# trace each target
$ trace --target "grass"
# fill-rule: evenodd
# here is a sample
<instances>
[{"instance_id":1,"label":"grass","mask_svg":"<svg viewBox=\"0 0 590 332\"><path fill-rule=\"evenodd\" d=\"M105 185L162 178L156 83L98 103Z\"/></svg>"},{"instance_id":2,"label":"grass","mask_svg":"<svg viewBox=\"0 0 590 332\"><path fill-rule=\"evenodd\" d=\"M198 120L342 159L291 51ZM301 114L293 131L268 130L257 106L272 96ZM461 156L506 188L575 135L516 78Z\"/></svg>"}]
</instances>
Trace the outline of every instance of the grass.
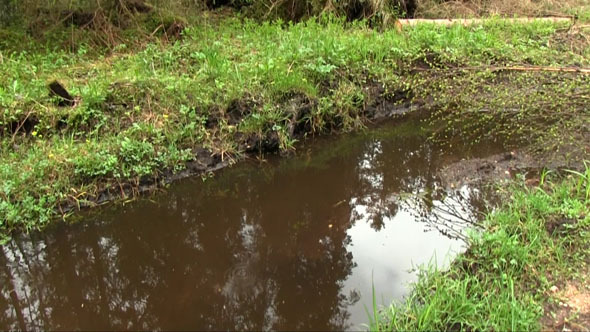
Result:
<instances>
[{"instance_id":1,"label":"grass","mask_svg":"<svg viewBox=\"0 0 590 332\"><path fill-rule=\"evenodd\" d=\"M503 191L507 202L486 218L484 232L470 234L469 247L466 253L458 256L448 271L442 271L433 266L423 267L411 294L404 302L379 310L378 318L372 320L371 330L493 330L497 331L540 330L542 317L552 317L552 306L557 300L551 289L556 285L560 288L568 282L585 279L590 255L588 244L590 240L590 168L586 167L584 172L577 172L565 177L541 175L539 186L530 187L519 181Z\"/></svg>"},{"instance_id":2,"label":"grass","mask_svg":"<svg viewBox=\"0 0 590 332\"><path fill-rule=\"evenodd\" d=\"M495 64L588 65L587 49L581 53L563 51L559 43L550 42L565 26L550 23L508 24L496 20L474 27L453 26L449 28L421 25L400 33L395 30L375 31L362 22L350 23L328 16L294 24L281 22L259 23L241 18L204 19L185 28L181 39L174 41L153 39L148 43L133 43L133 36L110 49L102 49L79 38L74 48L54 42L67 34L60 30L44 44L19 31L3 30L3 46L0 57L0 232L7 240L13 231L28 231L41 228L60 217L65 220L71 214L66 207L91 205L106 191L125 197L147 181L160 181L166 173L182 171L200 147L221 159L237 160L246 153L246 142L273 138L280 151L290 151L297 137L289 132L294 110L303 100L312 106L298 121L306 123L306 134L361 129L366 118L364 110L379 98L392 98L397 91L420 90L421 82L409 80L416 63L434 62L434 67L474 66ZM47 84L57 78L79 101L75 107L59 107L48 93ZM372 94L368 88L377 84L386 88L382 96Z\"/></svg>"}]
</instances>

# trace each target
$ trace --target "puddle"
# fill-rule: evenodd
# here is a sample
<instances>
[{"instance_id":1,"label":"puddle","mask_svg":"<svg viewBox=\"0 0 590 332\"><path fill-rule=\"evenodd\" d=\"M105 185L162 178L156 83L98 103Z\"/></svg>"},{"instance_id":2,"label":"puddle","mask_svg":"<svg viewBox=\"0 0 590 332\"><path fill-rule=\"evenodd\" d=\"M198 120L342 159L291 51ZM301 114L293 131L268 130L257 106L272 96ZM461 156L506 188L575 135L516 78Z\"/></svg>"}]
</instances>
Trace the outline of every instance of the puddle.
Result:
<instances>
[{"instance_id":1,"label":"puddle","mask_svg":"<svg viewBox=\"0 0 590 332\"><path fill-rule=\"evenodd\" d=\"M378 302L387 304L403 298L416 275L408 270L435 259L442 266L465 248L460 238L482 207L482 195L478 189L467 185L452 190L443 188L436 172L444 166L465 158L482 157L502 151L495 145L480 145L473 149L461 147L443 149L429 142L413 121L388 125L359 134L308 142L291 158L271 158L265 162L249 161L222 171L209 181L193 178L174 184L165 192L124 205L111 206L85 213L83 222L73 225L59 225L44 232L20 237L5 246L1 258L0 329L165 330L227 329L324 330L362 329L368 318L365 308L371 310L373 284L376 290Z\"/></svg>"}]
</instances>

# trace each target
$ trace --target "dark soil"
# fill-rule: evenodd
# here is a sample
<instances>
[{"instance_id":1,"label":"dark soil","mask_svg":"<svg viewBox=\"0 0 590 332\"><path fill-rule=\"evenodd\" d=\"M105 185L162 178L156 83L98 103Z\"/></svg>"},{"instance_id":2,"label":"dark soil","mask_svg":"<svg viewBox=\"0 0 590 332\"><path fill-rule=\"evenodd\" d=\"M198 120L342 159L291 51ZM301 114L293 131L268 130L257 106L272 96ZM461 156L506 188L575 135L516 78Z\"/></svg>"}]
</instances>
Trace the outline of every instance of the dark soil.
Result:
<instances>
[{"instance_id":1,"label":"dark soil","mask_svg":"<svg viewBox=\"0 0 590 332\"><path fill-rule=\"evenodd\" d=\"M148 13L152 11L153 7L145 2L141 0L125 0L123 1L118 1L116 4L119 9L133 11L139 13Z\"/></svg>"},{"instance_id":2,"label":"dark soil","mask_svg":"<svg viewBox=\"0 0 590 332\"><path fill-rule=\"evenodd\" d=\"M288 96L283 102L281 107L285 110L288 118L287 126L289 135L292 137L301 137L308 133L311 133L313 129L310 122L309 117L311 115L312 111L317 104L317 101L310 98L303 94L293 93Z\"/></svg>"},{"instance_id":3,"label":"dark soil","mask_svg":"<svg viewBox=\"0 0 590 332\"><path fill-rule=\"evenodd\" d=\"M37 116L30 114L24 116L20 119L15 121L10 122L5 128L0 127L0 136L4 134L9 133L12 135L23 134L27 135L31 133L39 122Z\"/></svg>"},{"instance_id":4,"label":"dark soil","mask_svg":"<svg viewBox=\"0 0 590 332\"><path fill-rule=\"evenodd\" d=\"M558 218L552 218L545 221L545 227L548 233L553 236L558 236L565 235L568 231L568 227L576 224L577 220L576 219L564 217L563 216Z\"/></svg>"},{"instance_id":5,"label":"dark soil","mask_svg":"<svg viewBox=\"0 0 590 332\"><path fill-rule=\"evenodd\" d=\"M365 93L368 97L369 103L365 106L364 115L371 121L378 121L397 116L402 116L409 112L418 110L426 105L426 102L416 98L411 90L398 90L389 92L383 85L377 82L371 82L365 89Z\"/></svg>"},{"instance_id":6,"label":"dark soil","mask_svg":"<svg viewBox=\"0 0 590 332\"><path fill-rule=\"evenodd\" d=\"M86 12L79 10L74 11L63 11L61 15L63 17L63 21L66 26L70 26L71 25L76 27L87 28L91 28L95 17L95 13L91 12Z\"/></svg>"}]
</instances>

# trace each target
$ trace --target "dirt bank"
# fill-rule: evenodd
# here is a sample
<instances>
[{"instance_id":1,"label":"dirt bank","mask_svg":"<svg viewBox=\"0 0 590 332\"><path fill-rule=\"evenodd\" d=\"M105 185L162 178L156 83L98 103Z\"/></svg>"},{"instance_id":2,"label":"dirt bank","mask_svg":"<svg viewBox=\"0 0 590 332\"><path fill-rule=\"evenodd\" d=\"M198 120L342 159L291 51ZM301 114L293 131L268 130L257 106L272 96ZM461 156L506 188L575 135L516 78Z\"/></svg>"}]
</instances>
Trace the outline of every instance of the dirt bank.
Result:
<instances>
[{"instance_id":1,"label":"dirt bank","mask_svg":"<svg viewBox=\"0 0 590 332\"><path fill-rule=\"evenodd\" d=\"M215 172L249 158L259 159L271 154L279 154L287 156L296 150L280 150L279 136L272 131L261 137L255 134L246 134L239 132L234 133L234 141L238 143L240 153L229 153L224 155L203 147L193 149L191 161L186 162L181 172L170 169L163 170L158 178L146 177L133 181L106 185L94 194L85 196L84 201L66 201L57 208L57 212L63 215L81 209L94 207L108 203L147 194L163 188L169 184L189 177L198 176L205 178L212 176ZM375 126L382 122L397 119L402 122L412 113L425 113L420 111L425 104L411 99L409 93L387 93L383 85L377 82L373 82L365 88L368 101L360 112L362 122L366 125ZM286 99L284 103L291 115L286 124L289 128L289 133L292 140L304 140L307 135L313 135L312 129L308 122L307 117L317 102L303 95L296 94ZM260 106L253 103L247 97L230 103L226 110L218 110L209 119L208 128L213 131L217 130L220 123L225 122L236 125ZM338 124L332 124L330 132L325 135L339 133Z\"/></svg>"}]
</instances>

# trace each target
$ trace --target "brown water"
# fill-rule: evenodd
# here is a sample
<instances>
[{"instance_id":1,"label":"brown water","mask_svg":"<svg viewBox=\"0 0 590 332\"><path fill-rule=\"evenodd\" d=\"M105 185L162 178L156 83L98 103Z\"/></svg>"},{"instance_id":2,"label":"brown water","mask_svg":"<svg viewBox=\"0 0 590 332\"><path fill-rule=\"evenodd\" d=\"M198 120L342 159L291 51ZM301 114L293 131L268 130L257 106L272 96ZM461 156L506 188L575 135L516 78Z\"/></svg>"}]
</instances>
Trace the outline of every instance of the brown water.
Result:
<instances>
[{"instance_id":1,"label":"brown water","mask_svg":"<svg viewBox=\"0 0 590 332\"><path fill-rule=\"evenodd\" d=\"M165 193L123 205L101 208L86 215L83 222L73 225L60 225L42 233L23 236L5 246L1 259L0 329L122 330L161 329L169 330L240 329L342 330L363 328L368 319L365 309L371 310L371 286L375 286L379 304L402 299L416 275L408 270L414 266L432 261L442 265L463 249L463 242L441 234L460 234L479 206L481 193L475 188L464 187L451 191L442 187L435 174L441 166L469 155L469 149L443 150L428 142L413 122L385 126L360 134L306 143L295 157L285 159L273 158L265 162L251 161L221 172L204 183L199 177L172 185ZM491 146L479 146L476 150L479 156L499 151Z\"/></svg>"}]
</instances>

